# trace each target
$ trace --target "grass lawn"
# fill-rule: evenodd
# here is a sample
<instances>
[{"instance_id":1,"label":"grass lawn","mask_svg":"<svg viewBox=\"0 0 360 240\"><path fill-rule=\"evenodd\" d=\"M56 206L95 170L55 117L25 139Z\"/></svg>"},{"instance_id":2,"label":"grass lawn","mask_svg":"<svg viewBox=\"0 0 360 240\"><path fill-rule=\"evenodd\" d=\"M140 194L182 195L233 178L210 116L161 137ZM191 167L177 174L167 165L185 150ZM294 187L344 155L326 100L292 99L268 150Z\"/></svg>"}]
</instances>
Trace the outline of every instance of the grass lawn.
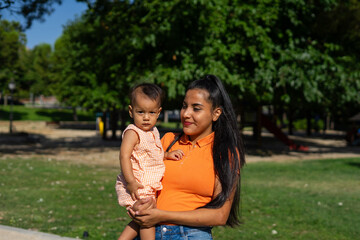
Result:
<instances>
[{"instance_id":1,"label":"grass lawn","mask_svg":"<svg viewBox=\"0 0 360 240\"><path fill-rule=\"evenodd\" d=\"M223 227L215 227L213 233L215 239L351 239L357 239L360 234L360 158L284 163L252 163L247 165L243 172L242 202L241 207L244 224L234 229ZM0 224L29 229L34 229L70 237L82 237L83 231L88 231L90 235L89 239L115 239L129 220L124 209L117 205L114 183L118 170L104 167L83 165L52 160L26 159L0 159Z\"/></svg>"},{"instance_id":2,"label":"grass lawn","mask_svg":"<svg viewBox=\"0 0 360 240\"><path fill-rule=\"evenodd\" d=\"M13 120L17 120L40 121L73 121L73 113L71 109L57 109L35 108L15 105L13 108ZM95 121L96 118L94 113L82 111L77 111L79 121ZM0 120L9 120L10 110L10 106L0 106Z\"/></svg>"}]
</instances>

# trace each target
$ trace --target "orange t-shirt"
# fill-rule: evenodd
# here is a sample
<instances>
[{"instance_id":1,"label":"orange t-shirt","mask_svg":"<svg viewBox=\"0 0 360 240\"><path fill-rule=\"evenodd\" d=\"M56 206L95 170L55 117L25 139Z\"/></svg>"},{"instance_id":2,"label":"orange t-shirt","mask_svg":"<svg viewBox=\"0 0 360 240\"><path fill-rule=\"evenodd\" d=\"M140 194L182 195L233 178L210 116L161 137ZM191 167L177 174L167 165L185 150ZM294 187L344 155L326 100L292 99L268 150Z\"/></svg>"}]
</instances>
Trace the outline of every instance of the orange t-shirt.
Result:
<instances>
[{"instance_id":1,"label":"orange t-shirt","mask_svg":"<svg viewBox=\"0 0 360 240\"><path fill-rule=\"evenodd\" d=\"M207 136L199 140L193 147L187 136L183 135L172 147L170 151L180 149L185 153L182 159L178 161L174 160L165 160L165 173L162 182L163 188L158 196L156 208L169 211L184 211L193 210L203 206L212 200L215 182L215 174L212 155L212 149L214 138L214 133L212 133ZM168 133L161 139L164 150L171 144L175 137L175 133Z\"/></svg>"}]
</instances>

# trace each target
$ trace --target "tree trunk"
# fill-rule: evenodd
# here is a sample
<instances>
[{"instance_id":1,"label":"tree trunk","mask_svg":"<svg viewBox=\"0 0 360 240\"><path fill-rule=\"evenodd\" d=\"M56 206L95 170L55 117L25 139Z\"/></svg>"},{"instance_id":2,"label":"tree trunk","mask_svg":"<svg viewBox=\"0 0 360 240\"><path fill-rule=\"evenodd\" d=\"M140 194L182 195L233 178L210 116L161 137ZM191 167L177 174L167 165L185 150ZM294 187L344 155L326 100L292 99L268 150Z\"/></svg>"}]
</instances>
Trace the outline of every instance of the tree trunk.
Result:
<instances>
[{"instance_id":1,"label":"tree trunk","mask_svg":"<svg viewBox=\"0 0 360 240\"><path fill-rule=\"evenodd\" d=\"M257 108L256 117L256 122L254 123L253 130L253 136L254 138L257 142L258 146L261 146L262 144L261 133L262 125L261 121L262 107L260 104Z\"/></svg>"},{"instance_id":2,"label":"tree trunk","mask_svg":"<svg viewBox=\"0 0 360 240\"><path fill-rule=\"evenodd\" d=\"M327 120L327 114L324 114L323 117L323 127L322 131L323 129L323 133L324 135L326 131L328 127L327 123L328 125Z\"/></svg>"},{"instance_id":3,"label":"tree trunk","mask_svg":"<svg viewBox=\"0 0 360 240\"><path fill-rule=\"evenodd\" d=\"M111 113L111 117L110 115L111 121L111 126L112 134L112 138L114 141L117 137L116 136L116 132L118 128L118 127L119 112L118 111L114 109Z\"/></svg>"},{"instance_id":4,"label":"tree trunk","mask_svg":"<svg viewBox=\"0 0 360 240\"><path fill-rule=\"evenodd\" d=\"M326 123L327 129L333 130L332 129L332 127L330 114L329 113L326 117Z\"/></svg>"},{"instance_id":5,"label":"tree trunk","mask_svg":"<svg viewBox=\"0 0 360 240\"><path fill-rule=\"evenodd\" d=\"M168 123L169 121L169 114L167 110L166 110L162 113L164 113L164 123Z\"/></svg>"},{"instance_id":6,"label":"tree trunk","mask_svg":"<svg viewBox=\"0 0 360 240\"><path fill-rule=\"evenodd\" d=\"M287 116L288 122L288 135L293 135L293 121L292 110L290 109L289 108Z\"/></svg>"},{"instance_id":7,"label":"tree trunk","mask_svg":"<svg viewBox=\"0 0 360 240\"><path fill-rule=\"evenodd\" d=\"M126 127L126 123L128 111L124 110L121 110L120 114L121 120L121 124L120 128L122 132L124 131Z\"/></svg>"},{"instance_id":8,"label":"tree trunk","mask_svg":"<svg viewBox=\"0 0 360 240\"><path fill-rule=\"evenodd\" d=\"M312 113L308 112L306 114L307 125L306 126L306 134L307 136L311 136L312 132L311 133L312 127L311 121L312 119L311 114Z\"/></svg>"},{"instance_id":9,"label":"tree trunk","mask_svg":"<svg viewBox=\"0 0 360 240\"><path fill-rule=\"evenodd\" d=\"M35 106L33 105L35 105L35 98L33 93L30 93L30 99L31 105Z\"/></svg>"},{"instance_id":10,"label":"tree trunk","mask_svg":"<svg viewBox=\"0 0 360 240\"><path fill-rule=\"evenodd\" d=\"M73 119L74 121L78 121L78 117L76 109L76 107L74 107L72 108L73 112Z\"/></svg>"},{"instance_id":11,"label":"tree trunk","mask_svg":"<svg viewBox=\"0 0 360 240\"><path fill-rule=\"evenodd\" d=\"M108 123L107 118L107 112L105 112L107 111L103 112L103 118L102 116L103 123L104 129L103 127L102 139L105 140L107 139L107 135L106 134L108 126L106 125L108 124L107 121Z\"/></svg>"}]
</instances>

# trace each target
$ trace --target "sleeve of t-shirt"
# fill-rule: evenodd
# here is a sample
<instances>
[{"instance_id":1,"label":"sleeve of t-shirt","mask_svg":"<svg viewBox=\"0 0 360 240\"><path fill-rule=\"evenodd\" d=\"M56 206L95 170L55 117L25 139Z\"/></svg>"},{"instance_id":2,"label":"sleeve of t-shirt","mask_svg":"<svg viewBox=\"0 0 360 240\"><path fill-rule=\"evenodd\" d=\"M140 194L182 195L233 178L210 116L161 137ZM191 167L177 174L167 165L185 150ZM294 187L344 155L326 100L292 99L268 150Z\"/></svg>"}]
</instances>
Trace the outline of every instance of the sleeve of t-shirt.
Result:
<instances>
[{"instance_id":1,"label":"sleeve of t-shirt","mask_svg":"<svg viewBox=\"0 0 360 240\"><path fill-rule=\"evenodd\" d=\"M175 134L171 132L168 133L167 133L162 137L161 141L164 151L166 151L166 150L171 143L174 139L175 138Z\"/></svg>"}]
</instances>

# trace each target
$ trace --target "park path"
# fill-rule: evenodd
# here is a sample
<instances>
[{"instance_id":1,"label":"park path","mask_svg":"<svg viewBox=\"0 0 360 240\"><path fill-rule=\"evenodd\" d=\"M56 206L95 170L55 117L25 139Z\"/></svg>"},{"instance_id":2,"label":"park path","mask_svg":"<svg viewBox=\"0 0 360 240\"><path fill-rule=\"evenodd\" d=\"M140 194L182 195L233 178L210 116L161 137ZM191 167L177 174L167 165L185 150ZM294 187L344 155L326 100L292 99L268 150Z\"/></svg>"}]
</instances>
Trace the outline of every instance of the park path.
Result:
<instances>
[{"instance_id":1,"label":"park path","mask_svg":"<svg viewBox=\"0 0 360 240\"><path fill-rule=\"evenodd\" d=\"M8 226L0 225L0 240L75 240L75 238L71 238L63 237L57 235L45 233L34 231L17 228Z\"/></svg>"}]
</instances>

